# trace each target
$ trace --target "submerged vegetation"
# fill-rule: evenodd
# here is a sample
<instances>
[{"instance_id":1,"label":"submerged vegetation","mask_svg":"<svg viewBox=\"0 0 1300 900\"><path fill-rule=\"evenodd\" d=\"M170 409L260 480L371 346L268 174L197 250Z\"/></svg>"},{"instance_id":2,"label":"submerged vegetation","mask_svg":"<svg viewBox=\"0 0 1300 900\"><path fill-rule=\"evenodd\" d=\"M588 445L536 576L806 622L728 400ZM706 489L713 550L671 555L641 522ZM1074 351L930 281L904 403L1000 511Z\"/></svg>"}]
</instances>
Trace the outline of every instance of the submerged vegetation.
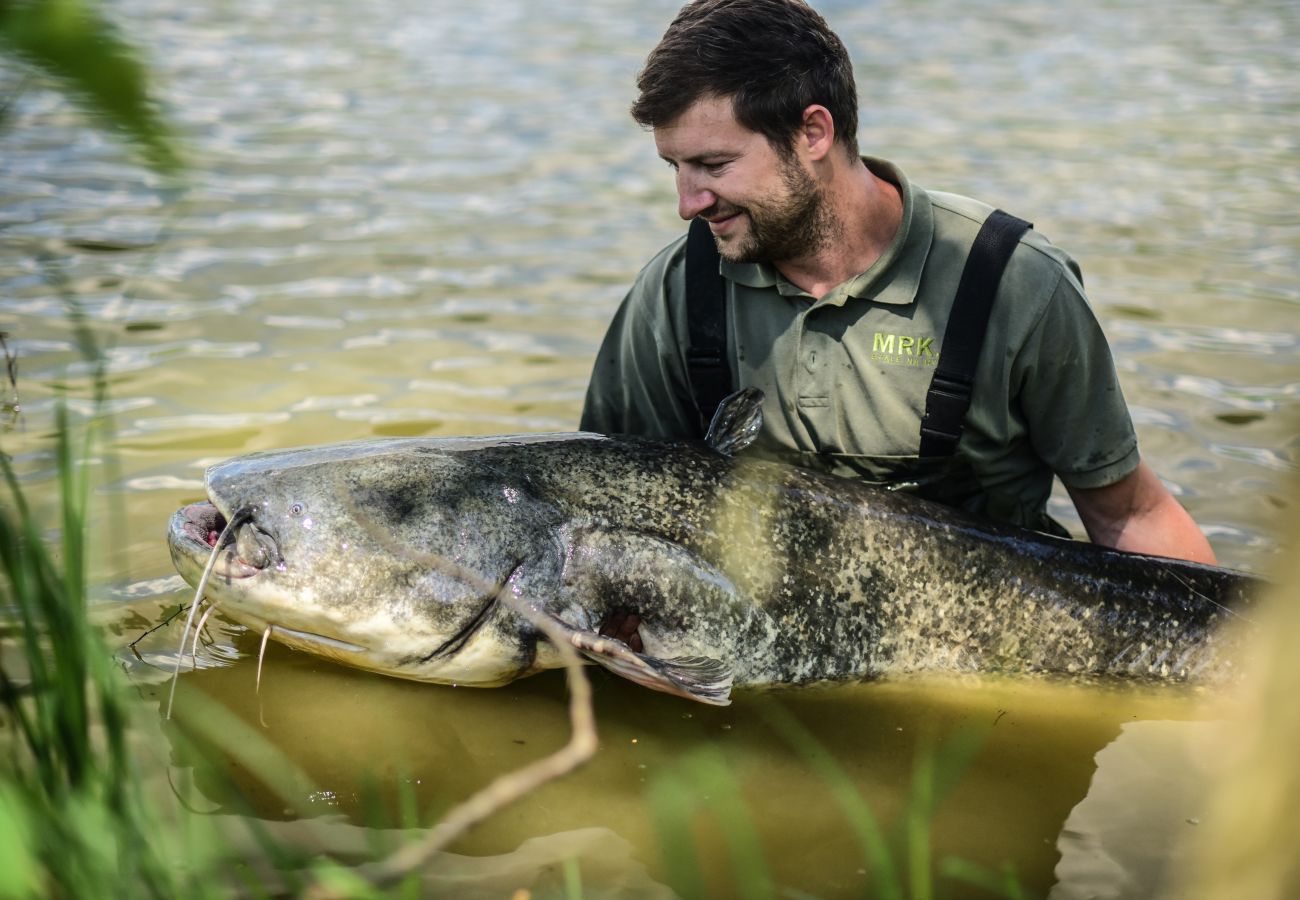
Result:
<instances>
[{"instance_id":1,"label":"submerged vegetation","mask_svg":"<svg viewBox=\"0 0 1300 900\"><path fill-rule=\"evenodd\" d=\"M923 745L914 763L913 778L902 813L892 828L885 828L844 768L800 721L775 700L761 701L761 714L775 737L785 742L824 785L858 846L861 882L836 894L894 900L931 900L950 897L996 897L1018 900L1027 896L1011 868L996 871L948 855L937 860L932 852L931 833L940 805L963 776L985 739L977 730L958 731L938 747ZM665 878L687 898L733 895L752 900L789 896L810 896L776 883L768 862L779 848L764 847L756 824L747 810L744 793L724 755L710 747L695 750L652 782L647 797L655 818ZM705 866L706 847L718 848L728 864Z\"/></svg>"}]
</instances>

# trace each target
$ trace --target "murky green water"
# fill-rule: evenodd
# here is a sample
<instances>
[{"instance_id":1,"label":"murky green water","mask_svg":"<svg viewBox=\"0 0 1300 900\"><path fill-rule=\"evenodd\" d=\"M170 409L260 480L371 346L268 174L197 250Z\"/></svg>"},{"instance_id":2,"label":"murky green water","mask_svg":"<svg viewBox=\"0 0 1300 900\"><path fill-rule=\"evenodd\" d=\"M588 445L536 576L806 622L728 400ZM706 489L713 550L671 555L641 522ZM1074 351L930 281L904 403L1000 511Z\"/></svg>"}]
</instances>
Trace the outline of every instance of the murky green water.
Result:
<instances>
[{"instance_id":1,"label":"murky green water","mask_svg":"<svg viewBox=\"0 0 1300 900\"><path fill-rule=\"evenodd\" d=\"M111 463L97 462L95 593L123 648L121 657L150 708L175 650L171 628L125 647L185 598L161 538L170 511L199 496L205 464L251 450L370 436L568 430L575 427L589 366L607 320L638 267L678 232L670 175L626 112L636 68L675 10L676 2L248 3L175 4L122 0L113 13L149 49L173 117L187 136L194 164L187 189L169 193L53 93L30 85L15 99L0 145L0 325L19 357L20 421L2 438L36 497L51 497L48 439L56 397L84 397L85 378L58 286L68 284L108 351L116 436ZM1294 3L895 3L818 3L855 55L861 89L864 150L893 159L921 185L975 195L1025 217L1077 257L1114 349L1145 454L1205 528L1224 564L1264 572L1275 554L1297 454L1300 144L1300 13ZM1196 744L1206 715L1183 693L985 681L852 687L780 694L886 820L903 808L917 752L967 722L987 726L986 745L936 821L935 852L995 866L1009 860L1034 892L1074 898L1101 882L1137 897L1177 859L1177 839L1195 818ZM326 813L362 822L370 778L391 798L404 783L426 817L564 739L563 683L552 675L491 692L444 689L366 676L273 648L254 696L256 637L214 622L198 670L181 678L180 700L206 693L261 730L309 776L290 806L257 787L247 791L257 815L276 820ZM602 751L592 766L485 825L455 849L534 872L576 853L594 886L648 884L665 877L643 787L702 748L716 748L732 767L778 883L831 897L861 888L863 859L830 792L745 694L731 710L698 709L597 675ZM712 891L725 894L726 849L703 823ZM209 808L239 806L201 770L194 783ZM0 69L0 94L18 90L21 77ZM179 779L192 760L161 762Z\"/></svg>"}]
</instances>

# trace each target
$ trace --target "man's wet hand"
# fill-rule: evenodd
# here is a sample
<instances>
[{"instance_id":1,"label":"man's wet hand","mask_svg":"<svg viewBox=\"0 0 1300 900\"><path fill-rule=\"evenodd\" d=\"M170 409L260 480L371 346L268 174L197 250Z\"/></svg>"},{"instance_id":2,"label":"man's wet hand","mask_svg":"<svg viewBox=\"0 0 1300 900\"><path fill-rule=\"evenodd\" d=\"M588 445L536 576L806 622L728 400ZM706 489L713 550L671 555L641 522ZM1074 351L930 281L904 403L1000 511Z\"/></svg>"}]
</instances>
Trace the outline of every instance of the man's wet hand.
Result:
<instances>
[{"instance_id":1,"label":"man's wet hand","mask_svg":"<svg viewBox=\"0 0 1300 900\"><path fill-rule=\"evenodd\" d=\"M638 629L642 621L639 615L629 611L619 609L610 613L600 625L599 631L601 635L617 639L627 644L629 648L638 653L643 652L643 645Z\"/></svg>"}]
</instances>

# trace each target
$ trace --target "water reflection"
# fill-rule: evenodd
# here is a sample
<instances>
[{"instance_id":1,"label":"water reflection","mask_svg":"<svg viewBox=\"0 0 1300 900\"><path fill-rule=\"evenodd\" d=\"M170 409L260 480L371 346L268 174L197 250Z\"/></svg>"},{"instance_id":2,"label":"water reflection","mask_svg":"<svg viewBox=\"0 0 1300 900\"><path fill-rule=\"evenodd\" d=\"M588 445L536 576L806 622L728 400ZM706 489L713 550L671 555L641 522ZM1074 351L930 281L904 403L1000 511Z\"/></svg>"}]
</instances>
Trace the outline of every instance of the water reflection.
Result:
<instances>
[{"instance_id":1,"label":"water reflection","mask_svg":"<svg viewBox=\"0 0 1300 900\"><path fill-rule=\"evenodd\" d=\"M1071 811L1057 842L1062 857L1056 871L1058 882L1049 895L1049 900L1145 898L1159 896L1186 866L1190 849L1189 832L1201 824L1215 768L1206 748L1220 746L1226 726L1221 722L1141 721L1123 723L1121 734L1096 756L1097 770L1085 798Z\"/></svg>"},{"instance_id":2,"label":"water reflection","mask_svg":"<svg viewBox=\"0 0 1300 900\"><path fill-rule=\"evenodd\" d=\"M1089 885L1105 875L1116 834L1105 830L1104 853L1077 838L1128 821L1112 813L1116 796L1157 802L1160 792L1136 789L1121 757L1150 723L1184 741L1195 723L1146 722L1194 715L1192 697L1176 689L1151 690L989 678L914 681L777 692L741 692L732 708L693 705L593 671L601 750L588 766L486 822L451 849L476 856L508 854L532 836L599 828L618 836L656 880L666 877L660 857L660 838L646 801L648 787L702 747L720 751L740 787L777 883L819 896L838 896L867 886L866 861L830 787L770 723L767 705L779 704L810 732L886 824L900 820L919 755L972 728L983 736L979 753L933 822L934 857L1008 862L1026 888L1041 895L1065 872ZM239 657L232 665L205 665L181 675L175 717L180 728L215 700L269 740L291 762L297 781L279 776L274 791L243 760L209 741L173 747L175 765L194 770L194 784L211 807L275 821L341 815L352 824L395 826L408 803L426 823L497 776L557 749L568 738L563 676L555 671L493 690L433 686L360 673L270 644L258 693L254 689L259 636L231 628L228 639ZM711 884L737 889L726 853L704 861ZM1177 780L1183 759L1158 749L1142 759ZM1165 858L1154 849L1124 870L1141 874ZM1144 847L1157 848L1170 837L1168 830L1150 829Z\"/></svg>"}]
</instances>

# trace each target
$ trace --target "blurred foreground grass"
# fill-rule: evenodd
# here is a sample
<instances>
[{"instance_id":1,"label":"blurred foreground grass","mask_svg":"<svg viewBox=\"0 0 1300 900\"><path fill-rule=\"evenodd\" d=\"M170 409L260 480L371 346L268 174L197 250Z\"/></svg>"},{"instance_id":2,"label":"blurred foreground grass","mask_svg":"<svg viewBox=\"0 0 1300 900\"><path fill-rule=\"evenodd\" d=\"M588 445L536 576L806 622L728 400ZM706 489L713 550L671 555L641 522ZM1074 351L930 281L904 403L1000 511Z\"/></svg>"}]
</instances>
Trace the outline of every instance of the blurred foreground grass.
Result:
<instances>
[{"instance_id":1,"label":"blurred foreground grass","mask_svg":"<svg viewBox=\"0 0 1300 900\"><path fill-rule=\"evenodd\" d=\"M0 0L0 54L28 68L29 73L51 80L107 130L119 133L140 151L146 164L160 173L176 172L181 166L181 156L171 131L149 88L149 73L137 52L90 0ZM0 127L16 99L0 97Z\"/></svg>"},{"instance_id":2,"label":"blurred foreground grass","mask_svg":"<svg viewBox=\"0 0 1300 900\"><path fill-rule=\"evenodd\" d=\"M0 695L7 765L0 775L0 832L9 837L0 844L0 896L19 897L56 893L66 896L127 895L137 890L143 896L178 896L177 872L163 857L167 845L142 801L139 778L127 748L128 700L110 654L87 617L84 527L86 481L64 412L59 413L57 446L61 491L59 543L52 548L30 509L7 457L0 455L5 494L0 509L0 562L5 576L4 633L11 633L15 619L22 657L6 651L0 657Z\"/></svg>"},{"instance_id":3,"label":"blurred foreground grass","mask_svg":"<svg viewBox=\"0 0 1300 900\"><path fill-rule=\"evenodd\" d=\"M1205 750L1215 758L1215 778L1204 825L1189 842L1193 865L1176 876L1165 897L1192 900L1215 900L1240 897L1255 900L1289 900L1300 896L1300 763L1297 756L1300 739L1300 655L1295 651L1300 638L1300 477L1292 476L1288 552L1280 556L1274 583L1256 621L1248 678L1235 690L1233 729L1223 741Z\"/></svg>"},{"instance_id":4,"label":"blurred foreground grass","mask_svg":"<svg viewBox=\"0 0 1300 900\"><path fill-rule=\"evenodd\" d=\"M960 898L999 898L1021 900L1027 896L1011 868L992 869L952 856L935 857L931 837L939 808L963 777L988 736L977 728L958 730L939 743L920 746L901 816L886 828L841 764L796 717L774 699L748 698L761 704L761 713L775 738L788 744L812 773L825 784L849 833L856 839L862 886L845 894L887 900L956 900ZM750 900L811 896L777 883L771 875L768 852L761 842L759 828L748 810L744 793L725 757L715 748L703 747L690 753L652 781L647 797L655 819L665 877L675 890L687 898L734 896Z\"/></svg>"},{"instance_id":5,"label":"blurred foreground grass","mask_svg":"<svg viewBox=\"0 0 1300 900\"><path fill-rule=\"evenodd\" d=\"M6 760L0 782L0 896L202 896L191 882L196 870L175 865L175 842L145 801L128 742L132 712L125 685L103 640L87 616L87 509L89 466L101 417L95 415L78 440L62 406L56 413L55 448L59 494L55 523L46 523L32 510L8 456L0 447L0 563L4 575L0 620L0 714L3 718L0 746ZM176 145L148 91L147 71L133 48L95 7L83 0L0 0L0 54L29 70L19 92L38 79L50 79L107 129L122 134L157 172L175 172L181 163ZM101 355L75 303L68 308L83 356L93 365L94 404L101 408L105 390ZM6 368L13 399L6 404L14 414L20 405L15 363L6 349ZM0 118L8 113L16 97L7 97L0 106Z\"/></svg>"},{"instance_id":6,"label":"blurred foreground grass","mask_svg":"<svg viewBox=\"0 0 1300 900\"><path fill-rule=\"evenodd\" d=\"M56 523L42 523L31 508L8 456L0 449L0 552L4 593L0 603L0 748L6 760L0 780L0 896L202 896L193 881L200 867L175 865L175 841L142 797L141 780L128 747L131 703L111 655L87 615L86 517L89 469L84 463L93 456L96 415L78 443L63 407L56 412L56 449L59 495ZM0 0L0 59L27 69L15 93L48 79L105 128L123 136L155 171L171 174L181 167L176 143L149 91L147 70L135 49L88 0ZM95 366L94 391L97 409L105 398L102 359L76 307L69 309L84 357ZM11 413L20 407L15 367L6 347L7 372L12 390ZM0 126L6 126L16 96L0 98Z\"/></svg>"}]
</instances>

